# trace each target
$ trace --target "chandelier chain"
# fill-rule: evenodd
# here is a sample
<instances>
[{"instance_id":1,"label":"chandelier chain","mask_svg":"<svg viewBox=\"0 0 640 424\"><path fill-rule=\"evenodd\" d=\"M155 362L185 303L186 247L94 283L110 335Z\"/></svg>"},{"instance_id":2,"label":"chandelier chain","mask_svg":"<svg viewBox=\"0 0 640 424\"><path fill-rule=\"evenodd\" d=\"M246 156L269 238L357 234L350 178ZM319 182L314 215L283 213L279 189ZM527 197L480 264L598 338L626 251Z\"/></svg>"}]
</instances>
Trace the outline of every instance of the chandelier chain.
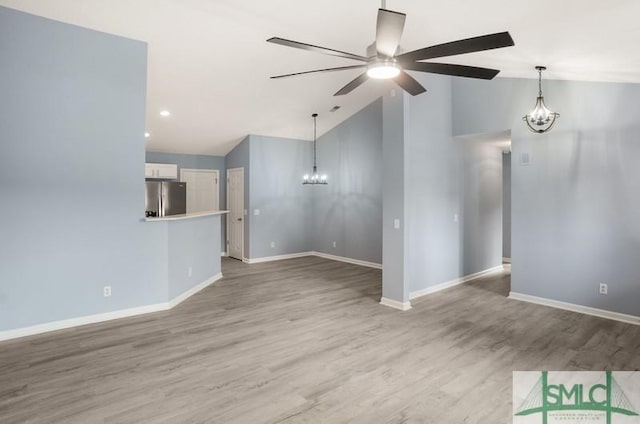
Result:
<instances>
[{"instance_id":1,"label":"chandelier chain","mask_svg":"<svg viewBox=\"0 0 640 424\"><path fill-rule=\"evenodd\" d=\"M538 69L539 75L539 97L542 97L542 93L541 80L542 69Z\"/></svg>"},{"instance_id":2,"label":"chandelier chain","mask_svg":"<svg viewBox=\"0 0 640 424\"><path fill-rule=\"evenodd\" d=\"M314 164L313 168L314 172L317 170L316 159L316 154L317 130L317 114L313 114L314 124Z\"/></svg>"}]
</instances>

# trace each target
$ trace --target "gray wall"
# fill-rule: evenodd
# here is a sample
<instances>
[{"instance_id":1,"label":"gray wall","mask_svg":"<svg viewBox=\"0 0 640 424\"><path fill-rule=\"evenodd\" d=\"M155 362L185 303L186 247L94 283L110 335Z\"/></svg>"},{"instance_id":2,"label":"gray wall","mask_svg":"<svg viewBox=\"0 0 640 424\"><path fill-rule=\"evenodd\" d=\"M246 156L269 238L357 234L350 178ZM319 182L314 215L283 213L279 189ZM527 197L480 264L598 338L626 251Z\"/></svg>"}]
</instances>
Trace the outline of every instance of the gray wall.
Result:
<instances>
[{"instance_id":1,"label":"gray wall","mask_svg":"<svg viewBox=\"0 0 640 424\"><path fill-rule=\"evenodd\" d=\"M529 132L521 120L522 116L532 109L537 91L536 80L497 79L491 82L459 80L454 85L455 110L454 129L458 134L493 132L511 129L512 139L511 197L512 203L512 290L516 292L640 316L640 266L637 260L640 253L640 227L637 222L640 211L640 169L637 165L640 156L640 111L637 107L637 100L640 96L640 85L561 81L542 81L548 107L562 114L558 124L550 133L540 135ZM600 282L609 283L609 294L605 296L597 294ZM521 156L524 152L532 157L529 165L521 164ZM479 114L478 110L492 110L491 114Z\"/></svg>"},{"instance_id":2,"label":"gray wall","mask_svg":"<svg viewBox=\"0 0 640 424\"><path fill-rule=\"evenodd\" d=\"M406 282L405 269L405 242L407 232L405 214L405 151L406 111L409 100L407 95L388 82L383 99L383 227L383 244L382 297L401 302L407 302L409 298L409 288ZM394 222L397 218L400 222L400 228L394 228Z\"/></svg>"},{"instance_id":3,"label":"gray wall","mask_svg":"<svg viewBox=\"0 0 640 424\"><path fill-rule=\"evenodd\" d=\"M251 169L249 211L250 216L250 258L256 258L310 251L309 235L310 227L308 219L312 210L309 190L316 188L301 185L302 176L309 171L309 161L311 153L311 144L307 141L250 135L251 145L250 165ZM255 215L256 208L260 211L260 215ZM271 242L275 242L275 247L271 248Z\"/></svg>"},{"instance_id":4,"label":"gray wall","mask_svg":"<svg viewBox=\"0 0 640 424\"><path fill-rule=\"evenodd\" d=\"M383 278L383 296L399 301L407 301L411 293L500 265L502 256L502 154L499 148L489 143L474 139L456 140L452 134L452 112L454 108L451 78L432 75L420 75L419 80L428 90L428 94L412 97L397 90L395 95L385 94L383 107L384 161L385 174L383 202L384 207L383 240L384 263ZM392 229L393 218L404 217L401 231Z\"/></svg>"},{"instance_id":5,"label":"gray wall","mask_svg":"<svg viewBox=\"0 0 640 424\"><path fill-rule=\"evenodd\" d=\"M252 259L318 250L330 254L377 263L382 260L382 184L382 101L378 100L318 139L318 163L320 172L329 174L328 186L302 185L302 175L311 172L313 160L312 145L309 141L250 135L226 156L226 168L243 167L245 171L245 208L249 214L245 218L245 257ZM336 240L336 248L331 247ZM259 215L254 215L257 208Z\"/></svg>"},{"instance_id":6,"label":"gray wall","mask_svg":"<svg viewBox=\"0 0 640 424\"><path fill-rule=\"evenodd\" d=\"M182 222L144 222L144 146L146 75L146 44L57 22L0 7L0 90L5 101L0 103L0 196L3 200L0 217L0 332L42 324L166 302L220 272L220 254L216 245L210 241L219 238L220 217L215 216ZM112 297L103 297L103 286L112 286ZM1 338L17 334L7 331Z\"/></svg>"},{"instance_id":7,"label":"gray wall","mask_svg":"<svg viewBox=\"0 0 640 424\"><path fill-rule=\"evenodd\" d=\"M146 162L151 163L165 163L176 164L178 167L178 180L180 177L180 170L184 168L187 169L198 169L219 170L219 209L223 211L226 207L226 174L225 157L204 155L175 154L155 152L146 152ZM221 244L221 252L226 252L226 215L222 215Z\"/></svg>"},{"instance_id":8,"label":"gray wall","mask_svg":"<svg viewBox=\"0 0 640 424\"><path fill-rule=\"evenodd\" d=\"M174 298L221 272L220 250L209 241L220 239L221 216L206 216L187 220L152 223L147 223L150 225L167 226L168 240L167 246L168 252L166 263L169 283L168 292L169 300ZM192 272L189 276L189 267Z\"/></svg>"},{"instance_id":9,"label":"gray wall","mask_svg":"<svg viewBox=\"0 0 640 424\"><path fill-rule=\"evenodd\" d=\"M312 250L334 255L377 263L382 263L382 181L383 177L382 156L382 99L380 98L319 138L317 150L319 172L328 174L329 184L325 186L305 186L304 191L312 196ZM311 150L307 149L308 153L304 158L305 171L310 172L312 163ZM336 248L332 247L335 240Z\"/></svg>"},{"instance_id":10,"label":"gray wall","mask_svg":"<svg viewBox=\"0 0 640 424\"><path fill-rule=\"evenodd\" d=\"M503 154L503 258L511 258L511 153Z\"/></svg>"},{"instance_id":11,"label":"gray wall","mask_svg":"<svg viewBox=\"0 0 640 424\"><path fill-rule=\"evenodd\" d=\"M249 212L250 204L250 183L251 171L250 167L251 149L251 137L247 136L230 152L225 157L225 169L244 168L244 208L247 213L244 215L244 254L245 258L250 258L250 225L252 218Z\"/></svg>"},{"instance_id":12,"label":"gray wall","mask_svg":"<svg viewBox=\"0 0 640 424\"><path fill-rule=\"evenodd\" d=\"M461 177L460 196L460 212L461 267L462 271L460 275L469 275L501 265L503 255L503 154L501 148L490 143L472 138L458 141L461 153L459 173Z\"/></svg>"},{"instance_id":13,"label":"gray wall","mask_svg":"<svg viewBox=\"0 0 640 424\"><path fill-rule=\"evenodd\" d=\"M462 272L460 261L460 236L459 223L453 220L454 214L460 212L459 195L458 148L451 135L451 113L452 109L451 88L451 79L447 77L423 75L419 80L428 90L426 94L410 98L408 107L407 140L405 147L405 204L406 224L408 229L406 254L408 283L412 292L459 277Z\"/></svg>"},{"instance_id":14,"label":"gray wall","mask_svg":"<svg viewBox=\"0 0 640 424\"><path fill-rule=\"evenodd\" d=\"M0 140L0 196L2 203L0 210L0 330L13 328L167 301L166 263L155 246L166 246L168 234L141 221L144 208L144 145L146 78L146 44L41 18L0 7ZM102 287L112 285L113 297L103 298Z\"/></svg>"}]
</instances>

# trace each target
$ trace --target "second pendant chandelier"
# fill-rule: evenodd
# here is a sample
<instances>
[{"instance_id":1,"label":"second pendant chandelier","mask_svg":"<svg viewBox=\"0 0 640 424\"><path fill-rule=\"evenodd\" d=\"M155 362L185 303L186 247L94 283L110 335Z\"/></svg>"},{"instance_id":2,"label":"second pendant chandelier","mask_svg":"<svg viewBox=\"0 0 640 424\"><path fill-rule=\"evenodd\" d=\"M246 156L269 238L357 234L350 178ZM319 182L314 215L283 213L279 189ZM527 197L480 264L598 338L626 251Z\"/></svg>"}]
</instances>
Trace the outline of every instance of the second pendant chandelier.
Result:
<instances>
[{"instance_id":1,"label":"second pendant chandelier","mask_svg":"<svg viewBox=\"0 0 640 424\"><path fill-rule=\"evenodd\" d=\"M317 138L316 140L317 132L317 123L316 121L318 114L314 113L312 117L314 121L314 127L313 150L313 169L311 175L307 174L303 175L303 184L309 184L316 185L320 184L324 185L328 184L326 173L321 175L317 173L316 152L316 148Z\"/></svg>"}]
</instances>

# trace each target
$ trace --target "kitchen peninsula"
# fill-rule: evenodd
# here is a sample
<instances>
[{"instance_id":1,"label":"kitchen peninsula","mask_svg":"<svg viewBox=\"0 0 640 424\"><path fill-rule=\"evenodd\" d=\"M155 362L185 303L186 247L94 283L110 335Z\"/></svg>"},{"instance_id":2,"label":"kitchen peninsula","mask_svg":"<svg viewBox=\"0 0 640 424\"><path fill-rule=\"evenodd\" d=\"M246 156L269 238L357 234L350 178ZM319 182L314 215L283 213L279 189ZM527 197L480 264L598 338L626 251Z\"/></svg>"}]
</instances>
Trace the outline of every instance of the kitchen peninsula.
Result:
<instances>
[{"instance_id":1,"label":"kitchen peninsula","mask_svg":"<svg viewBox=\"0 0 640 424\"><path fill-rule=\"evenodd\" d=\"M219 241L221 237L222 216L229 212L224 210L220 211L215 210L160 217L147 217L143 220L159 227L162 234L162 239L166 240L163 246L156 246L157 253L167 258L166 263L167 298L170 308L221 278L221 258Z\"/></svg>"}]
</instances>

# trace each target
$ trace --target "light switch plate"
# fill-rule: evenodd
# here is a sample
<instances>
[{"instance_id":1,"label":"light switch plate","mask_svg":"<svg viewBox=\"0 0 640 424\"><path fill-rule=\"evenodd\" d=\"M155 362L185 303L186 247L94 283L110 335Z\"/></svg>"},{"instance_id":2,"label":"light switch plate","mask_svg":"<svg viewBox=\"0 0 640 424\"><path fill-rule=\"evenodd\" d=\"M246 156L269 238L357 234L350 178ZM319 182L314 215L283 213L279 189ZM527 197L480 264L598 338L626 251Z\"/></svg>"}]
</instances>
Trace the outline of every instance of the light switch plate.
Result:
<instances>
[{"instance_id":1,"label":"light switch plate","mask_svg":"<svg viewBox=\"0 0 640 424\"><path fill-rule=\"evenodd\" d=\"M260 209L254 209L254 215L260 215Z\"/></svg>"},{"instance_id":2,"label":"light switch plate","mask_svg":"<svg viewBox=\"0 0 640 424\"><path fill-rule=\"evenodd\" d=\"M400 219L394 219L393 224L394 229L399 229L400 227Z\"/></svg>"}]
</instances>

